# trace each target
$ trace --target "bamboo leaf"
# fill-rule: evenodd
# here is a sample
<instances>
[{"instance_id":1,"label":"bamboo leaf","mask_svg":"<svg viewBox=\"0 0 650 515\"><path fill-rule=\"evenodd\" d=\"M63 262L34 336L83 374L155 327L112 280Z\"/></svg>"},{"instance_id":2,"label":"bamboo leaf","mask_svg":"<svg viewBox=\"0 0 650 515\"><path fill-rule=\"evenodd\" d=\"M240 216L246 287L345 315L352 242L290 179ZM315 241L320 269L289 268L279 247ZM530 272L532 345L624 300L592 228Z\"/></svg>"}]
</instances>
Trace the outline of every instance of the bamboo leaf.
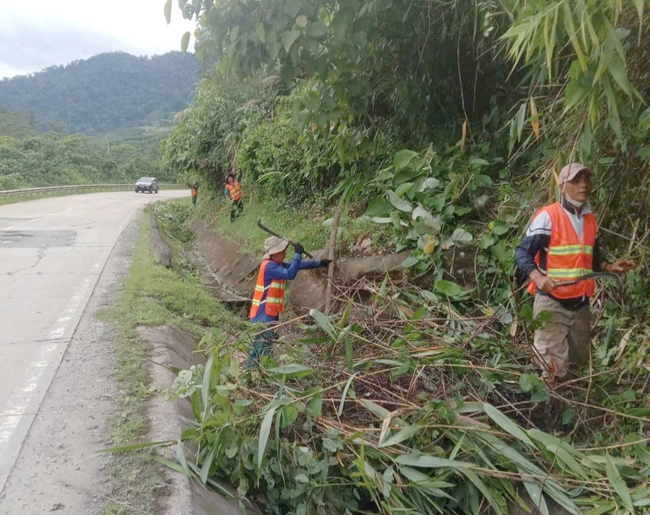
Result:
<instances>
[{"instance_id":1,"label":"bamboo leaf","mask_svg":"<svg viewBox=\"0 0 650 515\"><path fill-rule=\"evenodd\" d=\"M467 477L477 488L484 496L498 515L502 515L503 513L498 503L496 503L490 491L476 473L471 470L464 469L460 472Z\"/></svg>"},{"instance_id":2,"label":"bamboo leaf","mask_svg":"<svg viewBox=\"0 0 650 515\"><path fill-rule=\"evenodd\" d=\"M203 405L203 415L205 419L207 412L209 406L210 390L210 382L214 357L214 353L210 353L210 355L206 363L203 376L201 391L201 397Z\"/></svg>"},{"instance_id":3,"label":"bamboo leaf","mask_svg":"<svg viewBox=\"0 0 650 515\"><path fill-rule=\"evenodd\" d=\"M343 391L338 411L339 418L342 414L345 401L347 394L347 393L354 378L358 373L359 372L357 372L352 375L351 375L346 384L343 390Z\"/></svg>"},{"instance_id":4,"label":"bamboo leaf","mask_svg":"<svg viewBox=\"0 0 650 515\"><path fill-rule=\"evenodd\" d=\"M614 462L609 455L606 455L607 462L606 469L607 476L614 489L623 502L625 506L631 513L635 512L634 506L630 494L629 490L623 479L622 479Z\"/></svg>"},{"instance_id":5,"label":"bamboo leaf","mask_svg":"<svg viewBox=\"0 0 650 515\"><path fill-rule=\"evenodd\" d=\"M189 45L190 37L190 33L189 31L185 33L184 33L182 37L181 38L181 52L186 53Z\"/></svg>"},{"instance_id":6,"label":"bamboo leaf","mask_svg":"<svg viewBox=\"0 0 650 515\"><path fill-rule=\"evenodd\" d=\"M164 14L167 24L169 24L171 20L171 18L172 0L167 0L164 5Z\"/></svg>"},{"instance_id":7,"label":"bamboo leaf","mask_svg":"<svg viewBox=\"0 0 650 515\"><path fill-rule=\"evenodd\" d=\"M381 420L382 420L389 416L390 412L384 408L369 400L364 399L360 401L369 411L375 415Z\"/></svg>"},{"instance_id":8,"label":"bamboo leaf","mask_svg":"<svg viewBox=\"0 0 650 515\"><path fill-rule=\"evenodd\" d=\"M379 447L389 447L400 443L410 438L416 434L420 431L421 427L417 425L411 425L400 431L390 436L390 437L379 443Z\"/></svg>"},{"instance_id":9,"label":"bamboo leaf","mask_svg":"<svg viewBox=\"0 0 650 515\"><path fill-rule=\"evenodd\" d=\"M334 326L331 322L329 318L317 309L311 309L309 312L310 315L321 329L323 329L330 337L333 341L338 342L338 336Z\"/></svg>"},{"instance_id":10,"label":"bamboo leaf","mask_svg":"<svg viewBox=\"0 0 650 515\"><path fill-rule=\"evenodd\" d=\"M207 484L207 482L214 457L217 447L217 443L215 442L207 456L205 458L199 475L200 479L203 484Z\"/></svg>"},{"instance_id":11,"label":"bamboo leaf","mask_svg":"<svg viewBox=\"0 0 650 515\"><path fill-rule=\"evenodd\" d=\"M515 423L497 409L488 403L484 403L483 408L486 414L502 429L514 437L532 447L534 447L534 444L527 434Z\"/></svg>"},{"instance_id":12,"label":"bamboo leaf","mask_svg":"<svg viewBox=\"0 0 650 515\"><path fill-rule=\"evenodd\" d=\"M540 135L540 128L538 114L535 103L533 97L530 97L530 102L531 118L532 118L531 122L534 134L539 141Z\"/></svg>"},{"instance_id":13,"label":"bamboo leaf","mask_svg":"<svg viewBox=\"0 0 650 515\"><path fill-rule=\"evenodd\" d=\"M258 470L260 470L262 464L270 433L273 421L273 417L277 409L277 406L272 406L267 412L261 424L260 429L260 433L258 443L258 453L257 460Z\"/></svg>"},{"instance_id":14,"label":"bamboo leaf","mask_svg":"<svg viewBox=\"0 0 650 515\"><path fill-rule=\"evenodd\" d=\"M292 378L303 377L308 376L312 374L312 369L303 365L294 363L290 364L281 366L268 369L268 372L274 375L284 376L287 378Z\"/></svg>"},{"instance_id":15,"label":"bamboo leaf","mask_svg":"<svg viewBox=\"0 0 650 515\"><path fill-rule=\"evenodd\" d=\"M401 465L423 468L440 468L463 469L473 468L476 465L460 461L447 459L424 454L412 453L410 454L398 456L395 460L395 462Z\"/></svg>"},{"instance_id":16,"label":"bamboo leaf","mask_svg":"<svg viewBox=\"0 0 650 515\"><path fill-rule=\"evenodd\" d=\"M535 507L538 508L542 515L549 515L548 507L546 503L542 493L542 489L539 485L532 483L524 482L524 486L534 504Z\"/></svg>"}]
</instances>

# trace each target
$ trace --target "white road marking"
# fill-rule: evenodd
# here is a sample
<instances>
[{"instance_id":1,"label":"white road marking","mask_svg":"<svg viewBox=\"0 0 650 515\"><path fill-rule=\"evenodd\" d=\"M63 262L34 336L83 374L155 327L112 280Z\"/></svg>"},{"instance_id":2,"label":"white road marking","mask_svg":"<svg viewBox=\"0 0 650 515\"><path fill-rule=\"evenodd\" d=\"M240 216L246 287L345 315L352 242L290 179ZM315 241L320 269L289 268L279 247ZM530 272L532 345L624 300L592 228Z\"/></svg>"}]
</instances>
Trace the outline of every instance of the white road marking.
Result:
<instances>
[{"instance_id":1,"label":"white road marking","mask_svg":"<svg viewBox=\"0 0 650 515\"><path fill-rule=\"evenodd\" d=\"M25 371L22 387L14 390L0 412L0 455L10 456L10 462L0 462L0 492L3 488L9 472L17 456L22 443L21 441L18 448L12 445L10 450L7 444L11 439L16 429L26 415L35 415L27 412L44 374L48 369L54 356L65 351L59 347L65 346L67 342L61 339L66 332L74 315L94 282L94 277L86 277L78 291L70 299L65 309L57 320L54 328L49 334L49 340L43 343Z\"/></svg>"}]
</instances>

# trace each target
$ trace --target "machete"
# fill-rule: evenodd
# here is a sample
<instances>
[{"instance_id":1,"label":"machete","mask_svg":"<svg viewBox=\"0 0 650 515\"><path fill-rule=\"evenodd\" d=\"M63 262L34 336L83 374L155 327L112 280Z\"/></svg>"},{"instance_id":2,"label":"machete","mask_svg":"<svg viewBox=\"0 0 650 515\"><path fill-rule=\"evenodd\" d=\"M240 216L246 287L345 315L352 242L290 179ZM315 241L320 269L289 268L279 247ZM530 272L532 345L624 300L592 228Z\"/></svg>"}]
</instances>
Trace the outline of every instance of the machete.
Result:
<instances>
[{"instance_id":1,"label":"machete","mask_svg":"<svg viewBox=\"0 0 650 515\"><path fill-rule=\"evenodd\" d=\"M614 273L610 272L594 272L583 275L574 280L557 282L556 285L559 286L568 286L576 284L584 280L591 279L598 279L607 278L614 279L617 288L620 289L622 288L623 284L622 280L620 276Z\"/></svg>"},{"instance_id":2,"label":"machete","mask_svg":"<svg viewBox=\"0 0 650 515\"><path fill-rule=\"evenodd\" d=\"M291 240L274 232L264 225L263 224L261 219L258 219L257 224L260 228L270 234L286 241L295 247L295 243ZM304 251L304 254L308 257L312 259L314 259L312 255L306 251Z\"/></svg>"}]
</instances>

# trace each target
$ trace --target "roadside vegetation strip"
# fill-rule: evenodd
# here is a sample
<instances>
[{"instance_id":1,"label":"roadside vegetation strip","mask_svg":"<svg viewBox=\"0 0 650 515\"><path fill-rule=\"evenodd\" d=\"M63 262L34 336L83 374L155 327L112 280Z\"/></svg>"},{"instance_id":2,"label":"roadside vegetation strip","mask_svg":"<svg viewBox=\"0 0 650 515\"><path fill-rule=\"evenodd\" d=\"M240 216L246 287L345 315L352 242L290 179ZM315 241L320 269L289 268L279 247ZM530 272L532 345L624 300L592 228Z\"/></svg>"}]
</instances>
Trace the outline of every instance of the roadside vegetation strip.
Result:
<instances>
[{"instance_id":1,"label":"roadside vegetation strip","mask_svg":"<svg viewBox=\"0 0 650 515\"><path fill-rule=\"evenodd\" d=\"M188 271L180 272L154 265L150 241L150 225L148 216L143 216L140 222L138 238L129 275L125 281L123 293L118 304L100 313L100 319L119 324L121 344L118 353L118 366L116 377L120 394L118 401L118 410L111 424L113 446L117 448L143 443L148 429L145 404L149 396L157 394L150 386L147 370L147 359L151 349L149 344L136 336L134 330L139 325L152 325L173 324L200 335L208 331L203 324L235 329L239 322L217 301L201 288L200 281ZM108 501L103 513L110 515L151 512L157 490L164 485L158 464L147 448L114 454L111 467L113 486L113 499Z\"/></svg>"},{"instance_id":2,"label":"roadside vegetation strip","mask_svg":"<svg viewBox=\"0 0 650 515\"><path fill-rule=\"evenodd\" d=\"M191 399L198 428L186 430L181 437L198 450L191 469L202 483L216 485L225 480L237 488L240 496L263 503L269 510L326 514L364 511L388 514L414 510L420 513L477 513L489 504L495 513L508 513L514 503L523 502L544 512L554 503L577 515L584 506L609 512L632 506L640 513L650 497L644 486L648 452L645 440L611 451L607 446L634 437L639 424L648 423L645 397L631 398L629 392L638 391L645 378L625 373L632 363L620 362L614 369L621 382L612 384L612 367L598 362L596 368L610 373L570 383L561 396L547 387L530 364L523 331L511 336L503 327L519 317L519 324L536 324L526 311L504 301L502 310L471 311L467 292L448 285L428 290L388 277L337 285L336 296L347 307L342 314L326 317L317 311L285 324L290 335L276 344L274 355L257 371L243 370L241 349L248 347L251 335L240 326L206 333L199 347L205 351L206 363L180 373L175 385L177 394ZM240 241L254 241L259 230L254 223L262 211L280 225L281 217L254 207L231 225L227 212L217 205L194 211L187 200L155 206L169 227L177 226L197 211L219 227L237 227ZM289 227L290 235L323 232L321 220L308 219L305 227ZM613 416L607 435L595 433L588 421ZM627 404L614 400L627 397Z\"/></svg>"},{"instance_id":3,"label":"roadside vegetation strip","mask_svg":"<svg viewBox=\"0 0 650 515\"><path fill-rule=\"evenodd\" d=\"M339 514L348 513L482 513L489 505L495 513L510 513L513 505L524 503L546 513L552 502L577 515L586 507L596 513L614 513L620 508L639 514L650 501L650 492L646 488L648 452L645 440L611 455L602 443L629 438L638 416L621 409L613 413L599 403L586 404L582 401L588 380L569 386L561 397L536 377L524 347L512 347L508 336L499 331L500 316L460 317L444 298L432 299L408 283L393 285L386 281L361 285L373 294L373 309L357 302L359 283L338 290L339 295L350 300L344 314L329 318L312 309L310 325L293 323L293 337L276 344L274 358L263 358L263 367L253 372L242 369L238 348L246 342L247 335L233 345L231 336L204 338L208 363L184 372L177 383L179 395L190 396L198 426L182 435L199 449L197 457L200 479L226 480L238 488L239 495L261 500L271 512ZM584 421L612 414L616 423L608 436L596 435ZM636 386L629 383L619 386L619 394ZM597 449L580 450L591 442ZM352 313L367 313L361 319Z\"/></svg>"},{"instance_id":4,"label":"roadside vegetation strip","mask_svg":"<svg viewBox=\"0 0 650 515\"><path fill-rule=\"evenodd\" d=\"M244 251L252 255L262 256L265 240L269 235L257 226L257 220L261 220L276 232L290 237L294 241L299 242L309 251L327 247L332 219L331 214L327 209L314 206L300 208L294 205L279 205L274 202L269 202L269 195L259 188L244 191L244 213L230 223L227 207L221 197L201 196L194 216L203 219L222 234L239 243ZM345 248L350 253L383 249L390 244L390 235L385 228L376 224L369 218L354 217L345 212L339 226L337 248ZM365 239L367 247L355 249L356 243Z\"/></svg>"}]
</instances>

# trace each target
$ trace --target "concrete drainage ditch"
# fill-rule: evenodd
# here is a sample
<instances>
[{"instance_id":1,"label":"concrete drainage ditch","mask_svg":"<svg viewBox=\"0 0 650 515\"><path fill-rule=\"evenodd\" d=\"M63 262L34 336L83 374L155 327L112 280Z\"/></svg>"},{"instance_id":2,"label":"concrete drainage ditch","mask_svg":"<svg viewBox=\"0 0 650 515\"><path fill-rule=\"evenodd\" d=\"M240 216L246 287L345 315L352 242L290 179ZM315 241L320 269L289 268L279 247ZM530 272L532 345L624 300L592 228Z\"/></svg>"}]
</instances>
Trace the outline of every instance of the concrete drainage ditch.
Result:
<instances>
[{"instance_id":1,"label":"concrete drainage ditch","mask_svg":"<svg viewBox=\"0 0 650 515\"><path fill-rule=\"evenodd\" d=\"M196 237L194 243L183 249L183 256L200 275L204 288L221 301L236 309L245 317L254 286L260 259L243 252L237 244L219 233L199 219L190 224ZM159 391L170 390L176 374L172 370L189 368L195 362L197 355L194 351L198 340L196 336L175 326L164 325L155 327L141 326L136 329L137 335L151 344L152 352L149 373L153 386ZM180 474L169 470L170 483L169 495L158 500L159 513L179 515L239 515L244 513L236 500L227 498ZM179 399L169 402L160 396L154 396L147 407L150 424L149 441L176 440L185 428L190 427L194 418L189 399ZM325 304L326 274L321 270L308 270L300 273L292 283L290 298L291 307L296 312L304 312L310 308L323 309ZM337 274L342 280L351 281L369 275L400 274L401 264L408 253L383 256L345 259L339 263ZM152 246L155 262L164 266L172 266L171 249L161 232L153 215L151 220ZM325 257L326 251L315 251L315 258ZM334 311L341 307L334 303ZM255 513L249 509L245 513Z\"/></svg>"}]
</instances>

